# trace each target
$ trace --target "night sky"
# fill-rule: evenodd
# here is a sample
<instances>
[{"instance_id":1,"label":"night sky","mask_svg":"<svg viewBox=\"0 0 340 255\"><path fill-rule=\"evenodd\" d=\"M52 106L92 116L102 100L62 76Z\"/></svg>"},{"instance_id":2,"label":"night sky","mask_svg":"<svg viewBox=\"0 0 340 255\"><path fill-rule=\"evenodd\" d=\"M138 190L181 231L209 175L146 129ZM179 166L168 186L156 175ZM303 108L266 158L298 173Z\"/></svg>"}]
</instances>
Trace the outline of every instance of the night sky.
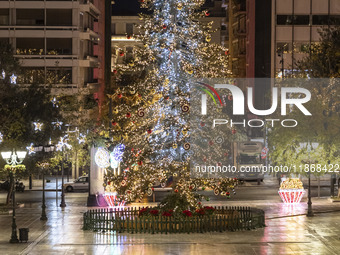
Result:
<instances>
[{"instance_id":1,"label":"night sky","mask_svg":"<svg viewBox=\"0 0 340 255\"><path fill-rule=\"evenodd\" d=\"M115 0L115 4L112 7L113 16L114 15L127 15L136 14L141 11L139 7L140 5L138 1L139 0Z\"/></svg>"}]
</instances>

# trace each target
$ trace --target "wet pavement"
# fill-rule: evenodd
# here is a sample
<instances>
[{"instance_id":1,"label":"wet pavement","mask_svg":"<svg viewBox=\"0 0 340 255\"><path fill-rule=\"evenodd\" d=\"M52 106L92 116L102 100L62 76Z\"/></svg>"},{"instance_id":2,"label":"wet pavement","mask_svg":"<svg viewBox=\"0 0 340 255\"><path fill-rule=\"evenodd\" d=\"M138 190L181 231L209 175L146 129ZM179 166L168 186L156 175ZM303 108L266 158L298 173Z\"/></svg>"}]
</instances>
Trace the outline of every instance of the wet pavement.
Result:
<instances>
[{"instance_id":1,"label":"wet pavement","mask_svg":"<svg viewBox=\"0 0 340 255\"><path fill-rule=\"evenodd\" d=\"M277 200L243 201L232 201L220 202L214 201L207 203L212 205L249 206L264 209L266 213L266 227L261 229L233 232L194 234L135 234L99 233L82 230L82 213L89 209L85 205L87 197L87 193L75 193L66 195L67 207L63 210L52 201L48 201L47 210L48 222L40 222L40 203L27 204L17 210L17 222L18 228L26 227L30 229L28 243L12 244L8 243L11 231L11 218L9 214L0 216L0 254L80 254L145 254L149 255L160 254L268 254L340 254L340 203L332 203L326 199L313 199L313 208L316 213L311 219L305 216L307 206L305 198L301 204L293 206L286 206ZM146 204L134 204L138 207Z\"/></svg>"}]
</instances>

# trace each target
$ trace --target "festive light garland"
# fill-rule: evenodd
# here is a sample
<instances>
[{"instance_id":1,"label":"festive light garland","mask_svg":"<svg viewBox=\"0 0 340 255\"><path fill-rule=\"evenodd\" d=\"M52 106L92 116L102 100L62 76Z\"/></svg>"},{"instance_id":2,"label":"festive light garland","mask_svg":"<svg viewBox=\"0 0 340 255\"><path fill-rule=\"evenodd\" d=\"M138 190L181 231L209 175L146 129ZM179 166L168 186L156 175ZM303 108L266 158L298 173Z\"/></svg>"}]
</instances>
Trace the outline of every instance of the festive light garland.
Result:
<instances>
[{"instance_id":1,"label":"festive light garland","mask_svg":"<svg viewBox=\"0 0 340 255\"><path fill-rule=\"evenodd\" d=\"M174 1L148 0L141 3L142 8L147 8L152 11L152 15L139 14L143 24L138 27L142 35L129 35L139 41L144 46L133 48L132 58L115 65L113 74L118 83L125 72L134 73L136 77L135 81L116 90L114 94L108 95L113 105L112 119L108 120L112 125L113 143L122 142L126 145L124 160L120 165L125 169L119 177L109 170L105 176L105 183L110 182L116 192L125 197L127 201L141 200L145 192L152 190L152 185L158 182L165 183L172 175L176 180L173 185L173 189L184 194L191 204L195 204L196 199L193 193L193 181L190 177L189 160L192 150L198 151L197 158L203 159L206 154L216 155L219 160L225 158L225 150L221 149L223 142L211 142L202 138L204 133L208 132L209 126L200 126L201 121L197 123L198 129L194 126L195 132L191 132L189 117L189 113L195 110L191 107L192 81L198 77L227 77L232 74L228 67L229 59L228 49L222 46L211 42L211 35L214 31L212 22L196 22L207 16L206 11L199 11L203 4L203 0L192 1L180 0ZM217 192L228 196L237 184L237 180L224 178L224 182L214 179L198 178L195 187L213 187ZM218 129L215 137L221 137L225 144L232 140L231 131L229 137L225 137L225 133ZM125 56L125 50L117 46L114 50L118 59Z\"/></svg>"},{"instance_id":2,"label":"festive light garland","mask_svg":"<svg viewBox=\"0 0 340 255\"><path fill-rule=\"evenodd\" d=\"M109 152L105 149L101 147L99 147L96 152L95 155L95 161L98 167L99 166L101 168L106 168L110 166L110 156Z\"/></svg>"}]
</instances>

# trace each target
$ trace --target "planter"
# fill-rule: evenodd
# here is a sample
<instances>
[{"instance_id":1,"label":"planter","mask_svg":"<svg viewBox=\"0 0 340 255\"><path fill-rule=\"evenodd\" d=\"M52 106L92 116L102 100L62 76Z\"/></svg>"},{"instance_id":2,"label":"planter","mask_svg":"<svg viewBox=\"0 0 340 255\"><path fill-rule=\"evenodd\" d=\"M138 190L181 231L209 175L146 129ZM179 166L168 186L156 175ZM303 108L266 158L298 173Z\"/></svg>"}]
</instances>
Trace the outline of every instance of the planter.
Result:
<instances>
[{"instance_id":1,"label":"planter","mask_svg":"<svg viewBox=\"0 0 340 255\"><path fill-rule=\"evenodd\" d=\"M283 202L287 204L293 204L300 203L301 200L305 192L305 190L303 189L282 189L278 191L278 192Z\"/></svg>"}]
</instances>

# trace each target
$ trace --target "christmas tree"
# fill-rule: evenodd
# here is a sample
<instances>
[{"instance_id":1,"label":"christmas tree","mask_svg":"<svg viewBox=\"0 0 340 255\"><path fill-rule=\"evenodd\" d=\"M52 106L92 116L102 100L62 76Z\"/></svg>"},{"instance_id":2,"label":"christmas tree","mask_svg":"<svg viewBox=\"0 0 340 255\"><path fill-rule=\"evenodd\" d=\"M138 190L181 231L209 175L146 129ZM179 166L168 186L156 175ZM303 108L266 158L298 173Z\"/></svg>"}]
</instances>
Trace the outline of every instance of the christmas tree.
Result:
<instances>
[{"instance_id":1,"label":"christmas tree","mask_svg":"<svg viewBox=\"0 0 340 255\"><path fill-rule=\"evenodd\" d=\"M204 159L203 155L217 155L216 160L223 158L228 158L228 150L223 146L231 142L232 130L214 130L215 141L207 136L207 127L204 121L198 120L196 112L198 109L191 108L194 87L201 87L202 91L208 85L203 82L197 83L197 79L202 81L206 78L227 78L231 76L228 66L228 50L220 45L211 43L211 35L213 31L211 22L204 22L204 17L208 14L200 9L205 1L199 0L194 1L180 0L147 0L141 2L141 6L148 9L148 14L140 14L143 24L139 28L141 32L140 36L131 35L141 42L144 47L136 48L132 56L126 59L125 63L116 66L114 70L114 77L121 77L128 72L134 76L133 82L109 95L113 108L111 123L112 129L113 143L109 148L115 158L123 154L122 158L118 160L121 171L117 172L118 165L108 168L105 180L106 191L115 191L127 201L141 200L145 193L152 195L154 185L158 183L162 186L172 183L173 190L183 195L192 206L196 204L197 196L194 191L199 187L212 187L216 195L220 193L229 196L237 181L231 178L210 179L206 178L190 178L190 160L196 152L195 158ZM223 115L222 108L222 100L217 114ZM124 56L124 52L118 49L120 56Z\"/></svg>"}]
</instances>

